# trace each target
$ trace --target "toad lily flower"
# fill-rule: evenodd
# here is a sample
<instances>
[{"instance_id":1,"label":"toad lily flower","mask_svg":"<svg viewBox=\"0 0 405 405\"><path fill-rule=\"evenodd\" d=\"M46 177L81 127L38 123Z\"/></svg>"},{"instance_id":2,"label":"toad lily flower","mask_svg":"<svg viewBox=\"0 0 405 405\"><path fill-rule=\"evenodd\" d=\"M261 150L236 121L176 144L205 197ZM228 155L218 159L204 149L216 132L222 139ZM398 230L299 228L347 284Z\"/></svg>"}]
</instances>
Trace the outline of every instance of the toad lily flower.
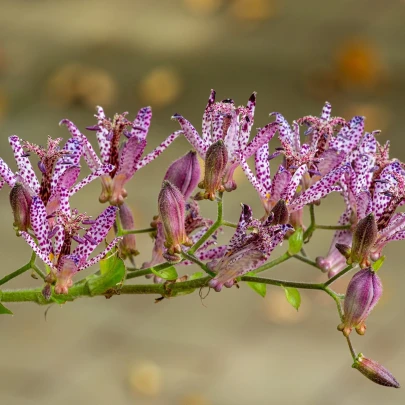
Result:
<instances>
[{"instance_id":1,"label":"toad lily flower","mask_svg":"<svg viewBox=\"0 0 405 405\"><path fill-rule=\"evenodd\" d=\"M127 194L124 186L138 170L158 157L183 131L177 131L172 134L149 154L142 158L147 143L146 139L151 121L152 113L150 106L141 109L132 123L126 117L127 113L116 114L113 120L107 119L102 108L98 106L96 116L98 125L86 128L90 130L95 130L100 150L101 160L96 154L87 139L71 121L65 119L60 122L68 128L74 139L79 139L83 142L85 150L84 156L92 172L96 173L103 165L110 164L116 168L108 175L102 176L102 190L99 200L103 203L108 201L113 205L122 205ZM121 145L122 134L127 140Z\"/></svg>"},{"instance_id":2,"label":"toad lily flower","mask_svg":"<svg viewBox=\"0 0 405 405\"><path fill-rule=\"evenodd\" d=\"M110 206L99 215L96 220L91 220L86 214L78 214L76 210L59 210L53 214L55 222L52 228L49 224L45 206L42 200L34 195L30 211L30 219L33 231L38 245L29 233L21 230L20 234L40 258L49 266L50 272L47 277L47 283L55 283L55 294L66 294L73 282L72 277L78 272L100 261L122 238L116 238L106 247L104 251L89 260L89 256L104 239L114 223L118 208ZM72 241L78 242L77 247L71 252ZM77 234L81 230L86 230L82 237ZM87 230L83 225L92 225Z\"/></svg>"},{"instance_id":3,"label":"toad lily flower","mask_svg":"<svg viewBox=\"0 0 405 405\"><path fill-rule=\"evenodd\" d=\"M230 288L235 284L235 279L258 267L265 262L276 246L282 242L286 232L294 229L289 225L271 225L272 219L272 215L262 223L253 219L250 207L246 205L242 205L242 211L237 228L226 249L222 257L218 260L214 260L208 263L208 267L217 274L214 278L209 281L208 285L217 291L221 291L224 286ZM255 229L250 233L248 233L249 226Z\"/></svg>"},{"instance_id":4,"label":"toad lily flower","mask_svg":"<svg viewBox=\"0 0 405 405\"><path fill-rule=\"evenodd\" d=\"M297 189L303 180L303 177L308 171L306 163L297 168L293 174L281 164L273 179L271 180L269 160L269 150L268 145L264 145L255 154L256 177L245 162L243 168L249 180L258 193L261 199L267 215L271 212L279 200L285 200L289 213L300 211L306 205L319 200L334 191L341 191L341 187L336 185L350 168L346 165L341 166L328 173L303 192L297 194Z\"/></svg>"},{"instance_id":5,"label":"toad lily flower","mask_svg":"<svg viewBox=\"0 0 405 405\"><path fill-rule=\"evenodd\" d=\"M212 90L203 116L202 131L202 137L197 131L191 123L179 114L175 114L172 118L178 121L187 139L205 162L209 147L222 139L227 153L226 165L222 179L223 188L227 191L233 191L237 186L233 178L234 170L251 156L263 145L269 142L275 134L278 127L276 123L271 123L262 128L253 139L249 141L250 134L253 124L256 101L256 93L252 94L246 106L236 107L232 99L227 99L220 102L215 102L216 91Z\"/></svg>"},{"instance_id":6,"label":"toad lily flower","mask_svg":"<svg viewBox=\"0 0 405 405\"><path fill-rule=\"evenodd\" d=\"M9 137L9 142L13 150L18 169L18 173L13 173L6 163L0 158L0 174L4 180L1 185L8 184L12 189L10 197L17 228L25 231L28 224L29 212L31 201L28 197L39 196L46 207L48 215L60 208L62 195L68 198L97 177L112 170L112 165L103 165L98 172L88 176L76 184L80 170L79 162L83 152L83 144L80 139L69 138L62 150L58 147L62 138L54 139L48 137L48 142L46 148L21 140L16 135ZM29 158L30 154L36 154L39 159L38 166L42 175L41 182L37 179ZM21 197L24 196L27 204L24 209L24 202ZM24 224L20 223L23 217L27 219Z\"/></svg>"}]
</instances>

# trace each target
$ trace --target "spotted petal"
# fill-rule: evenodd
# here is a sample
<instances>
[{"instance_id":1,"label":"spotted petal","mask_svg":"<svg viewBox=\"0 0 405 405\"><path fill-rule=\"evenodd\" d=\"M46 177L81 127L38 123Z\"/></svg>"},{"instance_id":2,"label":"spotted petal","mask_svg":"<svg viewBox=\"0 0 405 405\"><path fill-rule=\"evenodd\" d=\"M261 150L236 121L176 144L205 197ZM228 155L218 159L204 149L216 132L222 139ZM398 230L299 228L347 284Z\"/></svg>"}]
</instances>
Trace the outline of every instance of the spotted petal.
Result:
<instances>
[{"instance_id":1,"label":"spotted petal","mask_svg":"<svg viewBox=\"0 0 405 405\"><path fill-rule=\"evenodd\" d=\"M151 107L145 107L140 109L133 123L132 128L130 132L130 137L136 137L140 142L146 139L151 122L152 115L152 111Z\"/></svg>"},{"instance_id":2,"label":"spotted petal","mask_svg":"<svg viewBox=\"0 0 405 405\"><path fill-rule=\"evenodd\" d=\"M51 252L51 245L48 236L50 231L48 223L46 209L44 204L40 198L35 195L32 200L32 204L30 209L30 213L31 225L35 236L38 242L39 247L43 255L49 255Z\"/></svg>"},{"instance_id":3,"label":"spotted petal","mask_svg":"<svg viewBox=\"0 0 405 405\"><path fill-rule=\"evenodd\" d=\"M28 157L24 156L24 151L20 143L20 139L15 135L9 137L9 142L13 150L15 159L21 176L34 192L37 194L39 193L40 186L34 171Z\"/></svg>"},{"instance_id":4,"label":"spotted petal","mask_svg":"<svg viewBox=\"0 0 405 405\"><path fill-rule=\"evenodd\" d=\"M306 205L314 202L324 197L333 191L339 190L339 187L334 187L335 183L341 180L343 174L351 170L349 166L345 165L334 170L323 177L304 192L296 199L290 204L289 208L290 212L296 211L302 208Z\"/></svg>"},{"instance_id":5,"label":"spotted petal","mask_svg":"<svg viewBox=\"0 0 405 405\"><path fill-rule=\"evenodd\" d=\"M104 240L115 221L116 215L118 208L113 206L109 206L98 216L95 223L91 227L84 235L85 242L78 245L75 249L73 253L78 255L87 259L97 246Z\"/></svg>"}]
</instances>

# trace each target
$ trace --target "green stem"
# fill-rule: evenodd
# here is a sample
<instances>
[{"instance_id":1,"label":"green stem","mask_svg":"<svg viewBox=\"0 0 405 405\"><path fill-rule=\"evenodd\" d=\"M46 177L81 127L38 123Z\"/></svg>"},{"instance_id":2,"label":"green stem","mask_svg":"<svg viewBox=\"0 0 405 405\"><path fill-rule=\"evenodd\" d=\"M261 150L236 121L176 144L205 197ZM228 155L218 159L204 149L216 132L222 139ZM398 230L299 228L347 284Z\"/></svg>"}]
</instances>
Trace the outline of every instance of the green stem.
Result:
<instances>
[{"instance_id":1,"label":"green stem","mask_svg":"<svg viewBox=\"0 0 405 405\"><path fill-rule=\"evenodd\" d=\"M320 225L316 224L315 227L316 229L333 230L347 230L351 228L351 225Z\"/></svg>"},{"instance_id":2,"label":"green stem","mask_svg":"<svg viewBox=\"0 0 405 405\"><path fill-rule=\"evenodd\" d=\"M156 228L151 228L152 227L148 228L140 229L136 229L128 230L122 229L120 235L136 234L147 233L153 232L156 231Z\"/></svg>"},{"instance_id":3,"label":"green stem","mask_svg":"<svg viewBox=\"0 0 405 405\"><path fill-rule=\"evenodd\" d=\"M38 276L44 280L45 280L46 276L38 267L35 263L31 263L30 265L30 269L31 267L38 275Z\"/></svg>"},{"instance_id":4,"label":"green stem","mask_svg":"<svg viewBox=\"0 0 405 405\"><path fill-rule=\"evenodd\" d=\"M255 274L262 272L271 268L285 261L289 260L292 256L287 252L286 253L270 262L266 263L263 265L252 271Z\"/></svg>"},{"instance_id":5,"label":"green stem","mask_svg":"<svg viewBox=\"0 0 405 405\"><path fill-rule=\"evenodd\" d=\"M306 231L304 232L303 239L305 242L306 243L309 241L312 235L316 228L315 215L315 211L314 204L310 204L309 206L310 214L310 225Z\"/></svg>"},{"instance_id":6,"label":"green stem","mask_svg":"<svg viewBox=\"0 0 405 405\"><path fill-rule=\"evenodd\" d=\"M18 276L31 269L31 263L28 263L26 264L17 270L7 275L1 279L0 280L0 285L2 285L6 283L12 279Z\"/></svg>"},{"instance_id":7,"label":"green stem","mask_svg":"<svg viewBox=\"0 0 405 405\"><path fill-rule=\"evenodd\" d=\"M208 274L212 277L215 277L216 273L210 270L207 265L202 262L197 258L193 255L187 252L182 252L183 259L188 260L189 260L195 263L201 268Z\"/></svg>"},{"instance_id":8,"label":"green stem","mask_svg":"<svg viewBox=\"0 0 405 405\"><path fill-rule=\"evenodd\" d=\"M262 278L258 277L246 276L242 276L241 279L242 281L260 283L279 286L284 287L292 287L301 289L324 290L323 284L315 283L297 282L282 280Z\"/></svg>"},{"instance_id":9,"label":"green stem","mask_svg":"<svg viewBox=\"0 0 405 405\"><path fill-rule=\"evenodd\" d=\"M229 221L223 220L221 224L224 226L235 228L237 228L238 224L234 223Z\"/></svg>"},{"instance_id":10,"label":"green stem","mask_svg":"<svg viewBox=\"0 0 405 405\"><path fill-rule=\"evenodd\" d=\"M215 222L200 239L188 250L188 253L192 255L201 247L222 224L223 216L223 204L222 197L223 193L219 193L219 196L217 202L217 218Z\"/></svg>"},{"instance_id":11,"label":"green stem","mask_svg":"<svg viewBox=\"0 0 405 405\"><path fill-rule=\"evenodd\" d=\"M168 262L165 262L158 265L144 269L136 271L133 271L127 274L126 279L130 279L138 277L141 275L153 274L152 273L152 268L157 271L163 270L172 266L173 265ZM142 272L142 274L139 273Z\"/></svg>"},{"instance_id":12,"label":"green stem","mask_svg":"<svg viewBox=\"0 0 405 405\"><path fill-rule=\"evenodd\" d=\"M335 281L353 269L353 265L348 265L346 268L341 271L324 283L325 287L326 287L330 285Z\"/></svg>"},{"instance_id":13,"label":"green stem","mask_svg":"<svg viewBox=\"0 0 405 405\"><path fill-rule=\"evenodd\" d=\"M131 275L130 279L131 278L135 278L147 275L152 273L150 269L151 268L143 269L127 268L127 271L129 271ZM128 279L129 277L127 276L126 278Z\"/></svg>"},{"instance_id":14,"label":"green stem","mask_svg":"<svg viewBox=\"0 0 405 405\"><path fill-rule=\"evenodd\" d=\"M318 269L319 271L319 268L317 264L313 261L309 259L306 257L298 255L294 255L293 257L297 259Z\"/></svg>"}]
</instances>

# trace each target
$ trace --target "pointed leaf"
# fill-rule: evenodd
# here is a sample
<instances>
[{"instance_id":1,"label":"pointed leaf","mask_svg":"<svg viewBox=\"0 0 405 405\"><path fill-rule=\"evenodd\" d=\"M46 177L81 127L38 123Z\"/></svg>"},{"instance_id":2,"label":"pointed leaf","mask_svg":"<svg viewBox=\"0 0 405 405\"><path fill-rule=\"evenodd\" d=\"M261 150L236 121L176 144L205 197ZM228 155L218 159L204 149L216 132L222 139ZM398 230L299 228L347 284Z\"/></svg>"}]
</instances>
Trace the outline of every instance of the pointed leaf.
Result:
<instances>
[{"instance_id":1,"label":"pointed leaf","mask_svg":"<svg viewBox=\"0 0 405 405\"><path fill-rule=\"evenodd\" d=\"M288 254L293 255L297 254L301 251L303 243L303 230L302 228L298 228L288 239L289 245Z\"/></svg>"},{"instance_id":2,"label":"pointed leaf","mask_svg":"<svg viewBox=\"0 0 405 405\"><path fill-rule=\"evenodd\" d=\"M7 308L2 304L0 302L0 314L6 314L13 315L13 313Z\"/></svg>"},{"instance_id":3,"label":"pointed leaf","mask_svg":"<svg viewBox=\"0 0 405 405\"><path fill-rule=\"evenodd\" d=\"M174 266L169 266L171 267L162 270L160 271L156 271L152 266L151 270L155 275L166 280L172 281L170 280L175 280L179 277L178 276L177 272Z\"/></svg>"},{"instance_id":4,"label":"pointed leaf","mask_svg":"<svg viewBox=\"0 0 405 405\"><path fill-rule=\"evenodd\" d=\"M117 286L117 284L121 283L125 276L126 269L123 260L115 254L104 259L100 261L100 276L92 277L88 279L88 285L91 295L97 295L101 294L105 292L109 289Z\"/></svg>"},{"instance_id":5,"label":"pointed leaf","mask_svg":"<svg viewBox=\"0 0 405 405\"><path fill-rule=\"evenodd\" d=\"M298 311L299 308L301 303L301 297L299 292L296 288L290 287L282 287L284 288L286 297L288 302Z\"/></svg>"},{"instance_id":6,"label":"pointed leaf","mask_svg":"<svg viewBox=\"0 0 405 405\"><path fill-rule=\"evenodd\" d=\"M204 277L204 273L202 272L197 272L193 274L189 277L190 282L192 280L198 279Z\"/></svg>"},{"instance_id":7,"label":"pointed leaf","mask_svg":"<svg viewBox=\"0 0 405 405\"><path fill-rule=\"evenodd\" d=\"M264 298L266 296L267 286L266 284L262 283L251 282L247 282L248 286L257 293ZM255 274L254 272L250 272L245 274L248 276L255 276Z\"/></svg>"}]
</instances>

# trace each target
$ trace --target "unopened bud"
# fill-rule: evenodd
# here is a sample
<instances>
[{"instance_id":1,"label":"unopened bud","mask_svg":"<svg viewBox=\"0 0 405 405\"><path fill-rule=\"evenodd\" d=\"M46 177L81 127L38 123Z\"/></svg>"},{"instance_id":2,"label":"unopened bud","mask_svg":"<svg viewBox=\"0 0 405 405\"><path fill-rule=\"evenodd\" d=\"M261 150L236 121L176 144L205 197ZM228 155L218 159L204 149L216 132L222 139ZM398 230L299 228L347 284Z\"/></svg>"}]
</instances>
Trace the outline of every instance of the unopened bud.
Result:
<instances>
[{"instance_id":1,"label":"unopened bud","mask_svg":"<svg viewBox=\"0 0 405 405\"><path fill-rule=\"evenodd\" d=\"M335 246L338 251L348 260L351 255L352 251L350 246L345 244L340 243L336 243Z\"/></svg>"},{"instance_id":2,"label":"unopened bud","mask_svg":"<svg viewBox=\"0 0 405 405\"><path fill-rule=\"evenodd\" d=\"M163 226L165 238L165 247L168 249L167 253L171 256L175 254L181 253L181 245L186 245L190 246L192 243L188 237L185 230L185 203L183 195L179 189L168 181L164 180L158 198L158 205L159 213Z\"/></svg>"},{"instance_id":3,"label":"unopened bud","mask_svg":"<svg viewBox=\"0 0 405 405\"><path fill-rule=\"evenodd\" d=\"M139 254L136 248L136 238L134 234L126 234L123 238L119 245L120 254L124 260L128 258L133 262L133 257ZM119 216L123 230L127 230L134 229L135 225L133 215L131 210L125 203L120 206L119 212Z\"/></svg>"},{"instance_id":4,"label":"unopened bud","mask_svg":"<svg viewBox=\"0 0 405 405\"><path fill-rule=\"evenodd\" d=\"M359 221L355 229L353 234L353 238L351 256L348 263L359 263L361 267L365 267L369 265L369 258L370 251L376 241L378 230L374 215L375 214L371 213Z\"/></svg>"},{"instance_id":5,"label":"unopened bud","mask_svg":"<svg viewBox=\"0 0 405 405\"><path fill-rule=\"evenodd\" d=\"M228 153L223 140L219 140L211 145L206 152L204 179L199 185L199 187L205 189L205 193L201 193L203 198L206 199L215 200L217 190L221 192L225 190L222 182L225 172L228 160Z\"/></svg>"},{"instance_id":6,"label":"unopened bud","mask_svg":"<svg viewBox=\"0 0 405 405\"><path fill-rule=\"evenodd\" d=\"M52 289L50 284L48 282L44 287L42 291L42 295L45 299L45 300L49 301L52 294Z\"/></svg>"},{"instance_id":7,"label":"unopened bud","mask_svg":"<svg viewBox=\"0 0 405 405\"><path fill-rule=\"evenodd\" d=\"M360 352L352 366L352 367L358 370L366 377L377 384L389 387L400 388L400 385L393 375L384 367L375 361L364 357Z\"/></svg>"},{"instance_id":8,"label":"unopened bud","mask_svg":"<svg viewBox=\"0 0 405 405\"><path fill-rule=\"evenodd\" d=\"M338 330L342 331L345 336L348 337L354 327L360 335L365 333L366 326L364 322L378 302L382 294L383 289L381 281L377 274L370 267L361 270L356 273L348 284L347 290L344 301L344 322L338 326Z\"/></svg>"},{"instance_id":9,"label":"unopened bud","mask_svg":"<svg viewBox=\"0 0 405 405\"><path fill-rule=\"evenodd\" d=\"M272 220L271 225L286 224L289 222L289 213L287 205L285 200L284 199L280 199L273 208L271 212L274 215Z\"/></svg>"},{"instance_id":10,"label":"unopened bud","mask_svg":"<svg viewBox=\"0 0 405 405\"><path fill-rule=\"evenodd\" d=\"M32 202L32 196L30 191L27 186L20 182L16 182L14 186L11 190L9 198L13 213L14 217L14 226L20 231L27 231L30 226L30 209Z\"/></svg>"},{"instance_id":11,"label":"unopened bud","mask_svg":"<svg viewBox=\"0 0 405 405\"><path fill-rule=\"evenodd\" d=\"M172 163L169 167L163 180L168 180L174 185L181 191L186 201L189 198L199 182L200 176L200 168L196 152L195 151L191 151L186 154Z\"/></svg>"}]
</instances>

